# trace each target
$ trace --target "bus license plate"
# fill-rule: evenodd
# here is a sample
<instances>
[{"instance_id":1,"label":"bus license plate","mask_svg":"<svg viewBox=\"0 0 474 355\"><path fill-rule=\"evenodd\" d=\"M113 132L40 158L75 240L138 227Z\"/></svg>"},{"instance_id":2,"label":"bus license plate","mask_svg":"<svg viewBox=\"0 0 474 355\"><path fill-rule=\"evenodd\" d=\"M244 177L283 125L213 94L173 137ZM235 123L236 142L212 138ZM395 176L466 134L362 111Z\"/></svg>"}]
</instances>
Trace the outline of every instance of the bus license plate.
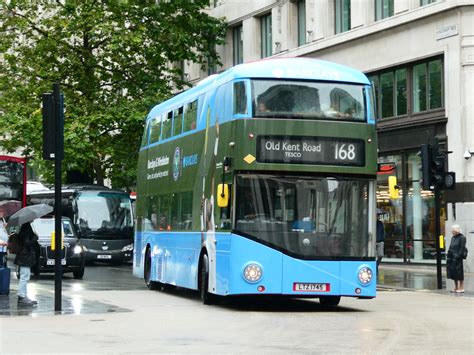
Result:
<instances>
[{"instance_id":1,"label":"bus license plate","mask_svg":"<svg viewBox=\"0 0 474 355\"><path fill-rule=\"evenodd\" d=\"M97 255L97 259L111 259L112 257L112 255Z\"/></svg>"},{"instance_id":2,"label":"bus license plate","mask_svg":"<svg viewBox=\"0 0 474 355\"><path fill-rule=\"evenodd\" d=\"M55 265L55 260L53 259L49 259L48 258L47 263L48 266ZM66 265L66 260L64 259L61 260L61 265Z\"/></svg>"},{"instance_id":3,"label":"bus license plate","mask_svg":"<svg viewBox=\"0 0 474 355\"><path fill-rule=\"evenodd\" d=\"M330 284L324 283L294 283L293 286L293 291L300 292L329 292L330 290Z\"/></svg>"}]
</instances>

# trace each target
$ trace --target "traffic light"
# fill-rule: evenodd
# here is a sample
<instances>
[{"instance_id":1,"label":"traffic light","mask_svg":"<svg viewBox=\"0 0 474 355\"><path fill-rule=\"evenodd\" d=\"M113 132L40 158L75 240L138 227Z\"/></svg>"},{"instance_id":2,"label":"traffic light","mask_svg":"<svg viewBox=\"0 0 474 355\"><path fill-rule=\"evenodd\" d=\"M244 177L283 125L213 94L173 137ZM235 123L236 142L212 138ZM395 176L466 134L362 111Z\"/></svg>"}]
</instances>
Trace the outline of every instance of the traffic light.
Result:
<instances>
[{"instance_id":1,"label":"traffic light","mask_svg":"<svg viewBox=\"0 0 474 355\"><path fill-rule=\"evenodd\" d=\"M433 145L432 149L431 172L431 185L439 188L443 189L446 171L445 167L446 159L446 155L442 152L440 152L437 145Z\"/></svg>"},{"instance_id":2,"label":"traffic light","mask_svg":"<svg viewBox=\"0 0 474 355\"><path fill-rule=\"evenodd\" d=\"M430 189L431 185L431 176L432 154L432 146L429 144L424 144L423 146L422 144L420 151L421 163L421 185L423 189L428 190Z\"/></svg>"},{"instance_id":3,"label":"traffic light","mask_svg":"<svg viewBox=\"0 0 474 355\"><path fill-rule=\"evenodd\" d=\"M43 94L42 98L43 106L42 104L43 126L43 159L48 160L54 160L55 146L55 117L53 96L50 92L46 94Z\"/></svg>"},{"instance_id":4,"label":"traffic light","mask_svg":"<svg viewBox=\"0 0 474 355\"><path fill-rule=\"evenodd\" d=\"M433 187L441 190L448 189L454 189L455 185L455 172L447 172L447 154L439 150L439 146L436 140L433 144L428 144L422 145L419 153L422 162L421 167L421 185L423 189L428 190Z\"/></svg>"}]
</instances>

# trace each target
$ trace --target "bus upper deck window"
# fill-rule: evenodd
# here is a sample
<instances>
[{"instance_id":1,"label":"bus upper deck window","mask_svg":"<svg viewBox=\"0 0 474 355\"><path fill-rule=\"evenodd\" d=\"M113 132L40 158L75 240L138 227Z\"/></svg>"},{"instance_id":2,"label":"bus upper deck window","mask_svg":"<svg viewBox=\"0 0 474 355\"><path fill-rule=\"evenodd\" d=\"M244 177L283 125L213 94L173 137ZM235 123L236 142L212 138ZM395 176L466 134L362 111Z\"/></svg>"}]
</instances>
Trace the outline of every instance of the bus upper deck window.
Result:
<instances>
[{"instance_id":1,"label":"bus upper deck window","mask_svg":"<svg viewBox=\"0 0 474 355\"><path fill-rule=\"evenodd\" d=\"M147 120L145 124L145 126L141 142L141 147L143 147L147 145L148 143L148 132L150 124L150 120Z\"/></svg>"},{"instance_id":2,"label":"bus upper deck window","mask_svg":"<svg viewBox=\"0 0 474 355\"><path fill-rule=\"evenodd\" d=\"M183 107L181 107L179 108L174 110L173 125L173 137L182 133L183 121Z\"/></svg>"},{"instance_id":3,"label":"bus upper deck window","mask_svg":"<svg viewBox=\"0 0 474 355\"><path fill-rule=\"evenodd\" d=\"M151 144L159 141L160 140L161 132L161 115L158 115L148 122L150 122L149 142Z\"/></svg>"},{"instance_id":4,"label":"bus upper deck window","mask_svg":"<svg viewBox=\"0 0 474 355\"><path fill-rule=\"evenodd\" d=\"M234 83L234 87L233 108L233 114L243 114L247 113L247 97L245 85L245 82L242 81Z\"/></svg>"},{"instance_id":5,"label":"bus upper deck window","mask_svg":"<svg viewBox=\"0 0 474 355\"><path fill-rule=\"evenodd\" d=\"M166 139L171 137L172 119L172 112L168 112L163 115L162 132L162 139Z\"/></svg>"},{"instance_id":6,"label":"bus upper deck window","mask_svg":"<svg viewBox=\"0 0 474 355\"><path fill-rule=\"evenodd\" d=\"M192 130L196 128L196 123L197 113L198 101L196 100L186 105L184 115L184 132L186 132Z\"/></svg>"}]
</instances>

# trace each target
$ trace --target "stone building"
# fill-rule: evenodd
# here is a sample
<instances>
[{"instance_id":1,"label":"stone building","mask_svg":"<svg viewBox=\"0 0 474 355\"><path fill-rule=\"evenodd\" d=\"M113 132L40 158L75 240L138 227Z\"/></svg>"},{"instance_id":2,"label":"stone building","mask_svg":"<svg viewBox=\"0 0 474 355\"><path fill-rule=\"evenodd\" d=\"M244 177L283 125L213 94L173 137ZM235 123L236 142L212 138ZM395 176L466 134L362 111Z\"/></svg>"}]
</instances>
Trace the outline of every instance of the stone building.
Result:
<instances>
[{"instance_id":1,"label":"stone building","mask_svg":"<svg viewBox=\"0 0 474 355\"><path fill-rule=\"evenodd\" d=\"M317 58L347 65L363 71L374 82L377 94L379 161L396 163L396 170L391 173L397 175L400 195L399 199L391 199L388 192L387 174L380 174L378 180L377 206L387 212L384 216L386 235L385 260L403 263L435 263L435 233L433 192L420 188L420 146L437 138L442 150L448 151L448 169L456 173L456 189L443 194L441 231L446 235L446 245L450 242L450 226L455 223L461 225L468 240L469 250L474 248L474 208L474 2L470 0L334 0L219 0L211 2L210 13L214 16L226 18L229 26L225 45L218 48L224 65L204 72L191 64L185 63L186 77L192 81L197 81L210 74L241 63L259 60L263 58L297 56ZM474 270L474 257L470 256L466 262L467 270Z\"/></svg>"}]
</instances>

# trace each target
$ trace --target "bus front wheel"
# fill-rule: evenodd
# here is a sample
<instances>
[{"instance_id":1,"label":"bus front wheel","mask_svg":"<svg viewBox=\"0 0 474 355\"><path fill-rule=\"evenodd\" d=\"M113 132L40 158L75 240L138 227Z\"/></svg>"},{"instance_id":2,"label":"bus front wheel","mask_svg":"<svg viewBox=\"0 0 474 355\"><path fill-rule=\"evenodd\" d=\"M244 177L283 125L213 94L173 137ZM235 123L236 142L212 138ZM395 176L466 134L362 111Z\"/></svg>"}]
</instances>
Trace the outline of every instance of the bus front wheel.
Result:
<instances>
[{"instance_id":1,"label":"bus front wheel","mask_svg":"<svg viewBox=\"0 0 474 355\"><path fill-rule=\"evenodd\" d=\"M330 306L330 307L339 305L341 298L340 296L328 296L324 297L320 297L319 300L321 305L326 306Z\"/></svg>"},{"instance_id":2,"label":"bus front wheel","mask_svg":"<svg viewBox=\"0 0 474 355\"><path fill-rule=\"evenodd\" d=\"M202 258L200 274L200 297L201 299L203 304L208 305L212 304L212 296L213 295L208 292L209 280L209 263L207 254L204 254Z\"/></svg>"},{"instance_id":3,"label":"bus front wheel","mask_svg":"<svg viewBox=\"0 0 474 355\"><path fill-rule=\"evenodd\" d=\"M147 249L145 256L144 274L144 278L146 286L151 290L156 290L161 289L161 283L157 282L151 280L151 253L150 249Z\"/></svg>"}]
</instances>

